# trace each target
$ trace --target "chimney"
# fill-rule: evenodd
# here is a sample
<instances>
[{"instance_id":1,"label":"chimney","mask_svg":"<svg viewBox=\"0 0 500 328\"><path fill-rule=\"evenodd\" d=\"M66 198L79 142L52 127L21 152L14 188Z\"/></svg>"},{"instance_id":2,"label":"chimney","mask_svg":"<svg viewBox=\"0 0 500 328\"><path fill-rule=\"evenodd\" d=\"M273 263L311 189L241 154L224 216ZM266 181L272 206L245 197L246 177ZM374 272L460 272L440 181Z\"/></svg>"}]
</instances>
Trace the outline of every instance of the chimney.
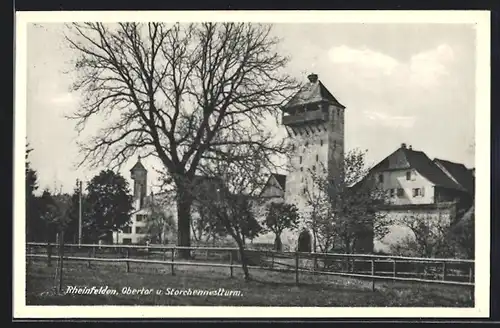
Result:
<instances>
[{"instance_id":1,"label":"chimney","mask_svg":"<svg viewBox=\"0 0 500 328\"><path fill-rule=\"evenodd\" d=\"M406 149L406 143L402 143L401 146L401 148Z\"/></svg>"},{"instance_id":2,"label":"chimney","mask_svg":"<svg viewBox=\"0 0 500 328\"><path fill-rule=\"evenodd\" d=\"M309 75L308 74L308 78L311 83L316 83L318 80L318 75L313 73Z\"/></svg>"}]
</instances>

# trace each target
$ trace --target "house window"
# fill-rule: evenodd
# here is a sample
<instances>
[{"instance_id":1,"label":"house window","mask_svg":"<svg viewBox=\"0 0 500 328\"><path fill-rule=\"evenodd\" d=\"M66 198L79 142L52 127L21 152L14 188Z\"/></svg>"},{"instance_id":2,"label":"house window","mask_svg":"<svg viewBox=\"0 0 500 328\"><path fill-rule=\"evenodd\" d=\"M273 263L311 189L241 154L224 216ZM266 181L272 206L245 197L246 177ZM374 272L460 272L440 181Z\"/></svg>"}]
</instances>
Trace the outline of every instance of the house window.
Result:
<instances>
[{"instance_id":1,"label":"house window","mask_svg":"<svg viewBox=\"0 0 500 328\"><path fill-rule=\"evenodd\" d=\"M391 188L389 191L390 197L395 197L396 191L396 189L395 188Z\"/></svg>"},{"instance_id":2,"label":"house window","mask_svg":"<svg viewBox=\"0 0 500 328\"><path fill-rule=\"evenodd\" d=\"M299 160L299 164L302 164L302 156L300 156Z\"/></svg>"},{"instance_id":3,"label":"house window","mask_svg":"<svg viewBox=\"0 0 500 328\"><path fill-rule=\"evenodd\" d=\"M136 215L136 222L139 222L144 221L146 216L144 215Z\"/></svg>"},{"instance_id":4,"label":"house window","mask_svg":"<svg viewBox=\"0 0 500 328\"><path fill-rule=\"evenodd\" d=\"M403 197L404 195L404 189L402 188L398 188L397 191L397 196L399 197Z\"/></svg>"},{"instance_id":5,"label":"house window","mask_svg":"<svg viewBox=\"0 0 500 328\"><path fill-rule=\"evenodd\" d=\"M323 139L320 140L320 145L323 146Z\"/></svg>"},{"instance_id":6,"label":"house window","mask_svg":"<svg viewBox=\"0 0 500 328\"><path fill-rule=\"evenodd\" d=\"M123 233L127 233L127 234L131 233L131 227L129 226L127 226L122 229Z\"/></svg>"},{"instance_id":7,"label":"house window","mask_svg":"<svg viewBox=\"0 0 500 328\"><path fill-rule=\"evenodd\" d=\"M320 161L319 160L319 156L320 155L316 154L316 162Z\"/></svg>"},{"instance_id":8,"label":"house window","mask_svg":"<svg viewBox=\"0 0 500 328\"><path fill-rule=\"evenodd\" d=\"M384 178L383 174L379 174L378 179L379 183L383 183L384 179Z\"/></svg>"},{"instance_id":9,"label":"house window","mask_svg":"<svg viewBox=\"0 0 500 328\"><path fill-rule=\"evenodd\" d=\"M306 147L310 144L309 143L307 140L305 143L305 147Z\"/></svg>"},{"instance_id":10,"label":"house window","mask_svg":"<svg viewBox=\"0 0 500 328\"><path fill-rule=\"evenodd\" d=\"M143 234L147 232L145 230L144 227L135 227L135 233L138 234Z\"/></svg>"},{"instance_id":11,"label":"house window","mask_svg":"<svg viewBox=\"0 0 500 328\"><path fill-rule=\"evenodd\" d=\"M413 191L413 197L424 196L424 188L414 188Z\"/></svg>"},{"instance_id":12,"label":"house window","mask_svg":"<svg viewBox=\"0 0 500 328\"><path fill-rule=\"evenodd\" d=\"M316 170L316 166L314 164L312 167L313 172L314 171Z\"/></svg>"},{"instance_id":13,"label":"house window","mask_svg":"<svg viewBox=\"0 0 500 328\"><path fill-rule=\"evenodd\" d=\"M411 180L411 175L412 177L411 171L407 171L409 172L406 172L406 180Z\"/></svg>"},{"instance_id":14,"label":"house window","mask_svg":"<svg viewBox=\"0 0 500 328\"><path fill-rule=\"evenodd\" d=\"M303 167L300 167L300 171L303 172Z\"/></svg>"},{"instance_id":15,"label":"house window","mask_svg":"<svg viewBox=\"0 0 500 328\"><path fill-rule=\"evenodd\" d=\"M130 238L125 238L122 240L122 244L128 245L132 243L132 239Z\"/></svg>"}]
</instances>

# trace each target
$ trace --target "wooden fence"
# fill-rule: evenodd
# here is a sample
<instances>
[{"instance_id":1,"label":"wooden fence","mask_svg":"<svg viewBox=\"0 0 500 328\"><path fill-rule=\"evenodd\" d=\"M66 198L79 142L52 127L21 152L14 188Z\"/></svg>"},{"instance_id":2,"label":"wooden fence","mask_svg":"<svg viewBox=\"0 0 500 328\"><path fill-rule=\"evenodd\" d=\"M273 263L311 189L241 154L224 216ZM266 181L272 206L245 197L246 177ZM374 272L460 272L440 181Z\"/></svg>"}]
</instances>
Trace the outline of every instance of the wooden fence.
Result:
<instances>
[{"instance_id":1,"label":"wooden fence","mask_svg":"<svg viewBox=\"0 0 500 328\"><path fill-rule=\"evenodd\" d=\"M376 281L400 281L461 286L470 288L472 298L474 287L474 261L463 259L425 258L363 254L310 253L288 252L279 252L267 250L245 249L245 255L249 264L249 269L290 272L295 274L295 282L299 284L301 274L314 274L340 276L369 280L374 291ZM187 247L156 245L125 245L65 244L62 249L55 244L47 243L32 243L27 243L26 255L29 265L33 258L46 259L48 267L52 265L55 250L57 250L61 260L84 261L90 267L92 262L124 263L125 271L129 272L131 263L158 264L170 266L171 275L175 275L175 266L197 266L229 268L229 276L233 277L235 268L241 268L239 252L237 248L229 247ZM189 249L194 256L196 261L176 260L177 250Z\"/></svg>"}]
</instances>

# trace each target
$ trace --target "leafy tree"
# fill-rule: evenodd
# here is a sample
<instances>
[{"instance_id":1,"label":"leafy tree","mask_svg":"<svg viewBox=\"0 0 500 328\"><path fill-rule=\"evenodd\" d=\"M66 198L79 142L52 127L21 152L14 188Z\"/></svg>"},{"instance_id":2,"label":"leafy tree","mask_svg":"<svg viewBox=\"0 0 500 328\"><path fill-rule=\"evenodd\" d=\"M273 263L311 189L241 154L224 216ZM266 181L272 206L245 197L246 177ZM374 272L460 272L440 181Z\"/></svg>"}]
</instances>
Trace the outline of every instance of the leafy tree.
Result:
<instances>
[{"instance_id":1,"label":"leafy tree","mask_svg":"<svg viewBox=\"0 0 500 328\"><path fill-rule=\"evenodd\" d=\"M150 242L154 244L166 244L168 241L167 233L172 234L176 230L175 221L173 215L166 212L159 202L152 199L150 203L148 204L149 212L146 223L146 233Z\"/></svg>"},{"instance_id":2,"label":"leafy tree","mask_svg":"<svg viewBox=\"0 0 500 328\"><path fill-rule=\"evenodd\" d=\"M37 172L31 168L31 164L28 158L33 149L26 145L25 164L25 188L26 196L25 194L26 208L26 237L27 241L33 241L33 232L36 231L37 223L36 221L39 221L39 216L37 210L36 197L34 193L38 188L37 179L38 181Z\"/></svg>"},{"instance_id":3,"label":"leafy tree","mask_svg":"<svg viewBox=\"0 0 500 328\"><path fill-rule=\"evenodd\" d=\"M412 234L404 238L398 243L390 248L392 252L401 255L425 257L445 257L452 256L453 250L448 238L450 231L450 217L440 212L436 215L424 214L407 215L398 220L396 224L404 226L410 229Z\"/></svg>"},{"instance_id":4,"label":"leafy tree","mask_svg":"<svg viewBox=\"0 0 500 328\"><path fill-rule=\"evenodd\" d=\"M70 195L61 193L55 194L51 194L48 190L44 190L38 202L39 206L38 210L42 219L45 223L46 226L47 240L54 240L57 232L58 233L65 231L70 223L71 197Z\"/></svg>"},{"instance_id":5,"label":"leafy tree","mask_svg":"<svg viewBox=\"0 0 500 328\"><path fill-rule=\"evenodd\" d=\"M226 237L225 230L221 226L217 224L217 220L210 211L206 210L202 204L195 203L193 208L191 222L192 236L196 243L207 243L211 241L215 246L217 239Z\"/></svg>"},{"instance_id":6,"label":"leafy tree","mask_svg":"<svg viewBox=\"0 0 500 328\"><path fill-rule=\"evenodd\" d=\"M130 218L130 214L133 209L132 202L132 197L129 193L128 182L120 174L109 170L103 170L90 181L86 188L87 192L87 201L85 221L85 225L89 239L95 240L103 235L108 242L113 242L112 237L112 232L119 230L129 222Z\"/></svg>"},{"instance_id":7,"label":"leafy tree","mask_svg":"<svg viewBox=\"0 0 500 328\"><path fill-rule=\"evenodd\" d=\"M265 224L268 230L275 234L275 247L277 251L281 251L282 247L281 234L286 229L293 230L298 227L299 219L298 209L293 204L279 203L270 203L265 220Z\"/></svg>"},{"instance_id":8,"label":"leafy tree","mask_svg":"<svg viewBox=\"0 0 500 328\"><path fill-rule=\"evenodd\" d=\"M373 240L374 236L381 238L387 233L390 220L386 215L377 210L377 206L383 205L387 200L387 194L369 174L369 170L366 165L366 153L358 150L352 150L344 156L343 160L338 162L337 166L333 168L320 167L317 171L310 171L310 178L305 189L304 193L309 209L306 219L307 224L311 229L318 245L323 253L333 249L337 251L347 253L372 251Z\"/></svg>"},{"instance_id":9,"label":"leafy tree","mask_svg":"<svg viewBox=\"0 0 500 328\"><path fill-rule=\"evenodd\" d=\"M228 159L227 147L233 145L251 146L253 151L228 160L246 163L256 150L270 166L274 161L273 155L289 153L283 139L277 141L272 132L263 130L264 122L273 117L277 120L280 113L278 109L300 86L284 70L289 60L277 52L279 40L271 36L271 26L258 24L232 23L175 24L151 23L122 23L110 25L98 23L76 23L69 26L67 41L78 55L74 65L77 73L74 89L84 95L81 106L70 118L77 120L77 128L82 131L88 122L106 115L106 126L81 146L82 162L95 167L103 165L113 168L121 165L138 151L158 158L162 163L166 182L171 179L177 190L178 246L190 246L191 208L193 201L189 187L200 170L200 166L213 161L224 161ZM185 258L190 252L179 252Z\"/></svg>"}]
</instances>

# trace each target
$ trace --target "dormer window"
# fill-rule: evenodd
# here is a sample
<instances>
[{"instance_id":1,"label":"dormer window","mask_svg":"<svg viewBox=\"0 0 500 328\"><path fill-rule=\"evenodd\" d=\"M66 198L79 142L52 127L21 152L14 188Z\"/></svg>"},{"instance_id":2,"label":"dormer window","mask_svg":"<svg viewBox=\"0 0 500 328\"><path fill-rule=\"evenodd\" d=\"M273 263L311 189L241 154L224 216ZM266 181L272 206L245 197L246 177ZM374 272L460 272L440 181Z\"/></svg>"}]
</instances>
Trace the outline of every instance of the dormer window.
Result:
<instances>
[{"instance_id":1,"label":"dormer window","mask_svg":"<svg viewBox=\"0 0 500 328\"><path fill-rule=\"evenodd\" d=\"M412 172L411 171L407 171L406 174L406 180L410 181L412 176Z\"/></svg>"}]
</instances>

